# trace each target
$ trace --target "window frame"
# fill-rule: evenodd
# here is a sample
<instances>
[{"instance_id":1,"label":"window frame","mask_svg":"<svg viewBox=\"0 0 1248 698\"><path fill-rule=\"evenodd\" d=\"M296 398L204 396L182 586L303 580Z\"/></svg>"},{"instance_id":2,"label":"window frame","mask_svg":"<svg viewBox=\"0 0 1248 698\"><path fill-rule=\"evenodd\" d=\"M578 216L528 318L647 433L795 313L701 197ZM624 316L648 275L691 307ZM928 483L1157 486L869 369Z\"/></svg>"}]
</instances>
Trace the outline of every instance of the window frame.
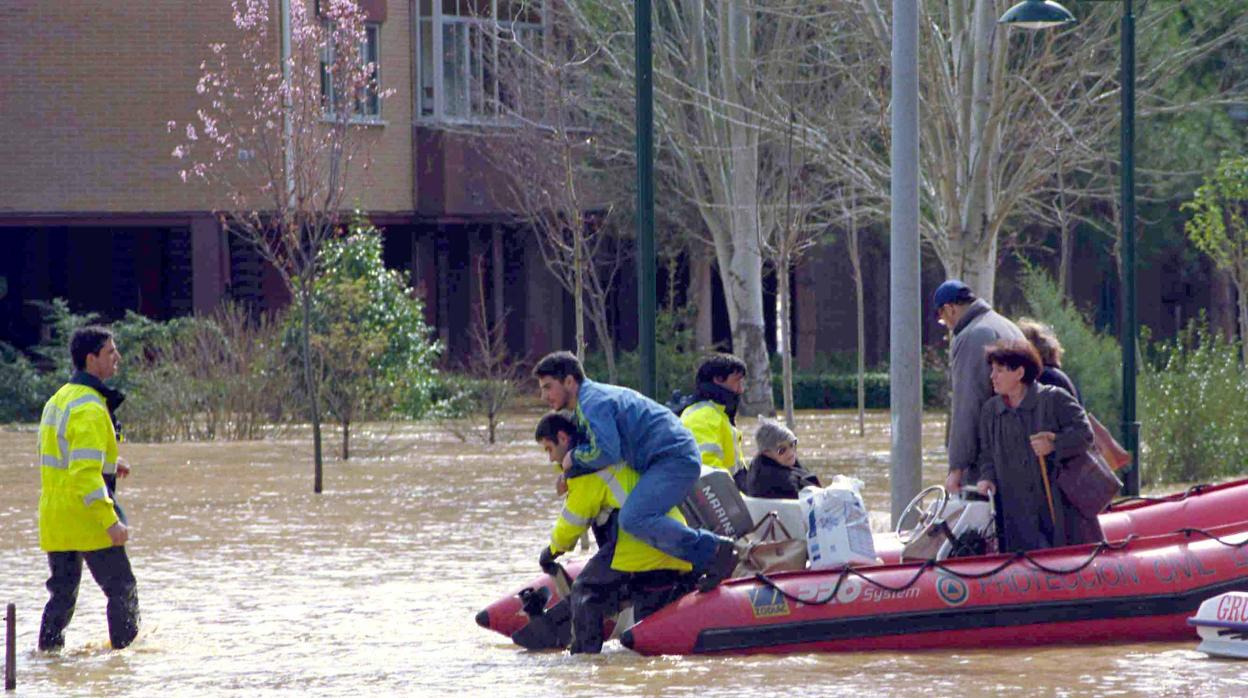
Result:
<instances>
[{"instance_id":1,"label":"window frame","mask_svg":"<svg viewBox=\"0 0 1248 698\"><path fill-rule=\"evenodd\" d=\"M367 88L363 100L356 98L353 102L352 112L348 120L351 124L374 125L386 125L383 116L382 79L381 22L364 22L365 37L361 52L361 59L368 63L370 43L373 56L372 86ZM321 59L321 71L322 79L321 90L322 98L326 98L325 65L333 62L335 47L328 41L326 48L329 55ZM330 82L328 86L330 92L323 111L323 120L330 122L337 120L337 116L333 109L334 99L332 94L333 86ZM375 112L362 111L360 107L372 103L375 107ZM327 19L321 26L328 31L329 23Z\"/></svg>"},{"instance_id":2,"label":"window frame","mask_svg":"<svg viewBox=\"0 0 1248 698\"><path fill-rule=\"evenodd\" d=\"M506 120L497 110L500 94L498 77L499 41L495 38L487 52L483 37L492 33L496 38L502 31L529 32L541 36L547 32L545 13L539 22L498 22L498 0L490 0L490 17L444 13L442 0L431 0L428 15L424 14L423 3L416 3L415 64L418 96L415 117L416 121L462 124L497 124ZM453 47L462 47L462 66L457 66L462 74L454 85L463 92L455 97L465 105L463 113L452 113L450 108L452 101L446 78L447 62L447 27L453 27ZM495 79L487 96L485 76L491 67ZM426 27L430 44L429 65L425 65ZM473 31L475 26L477 39L474 51ZM426 88L432 91L431 97L426 97Z\"/></svg>"}]
</instances>

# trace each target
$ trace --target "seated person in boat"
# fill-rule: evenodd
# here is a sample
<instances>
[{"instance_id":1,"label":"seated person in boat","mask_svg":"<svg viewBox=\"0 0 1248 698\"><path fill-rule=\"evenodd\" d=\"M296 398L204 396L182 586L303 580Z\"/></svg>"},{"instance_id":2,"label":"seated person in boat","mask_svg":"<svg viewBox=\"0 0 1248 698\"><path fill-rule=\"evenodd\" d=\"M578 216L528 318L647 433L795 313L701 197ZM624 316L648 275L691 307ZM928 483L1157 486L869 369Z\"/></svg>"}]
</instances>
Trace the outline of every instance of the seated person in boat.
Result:
<instances>
[{"instance_id":1,"label":"seated person in boat","mask_svg":"<svg viewBox=\"0 0 1248 698\"><path fill-rule=\"evenodd\" d=\"M740 397L743 392L746 369L745 362L732 354L712 354L703 360L697 369L695 401L681 412L680 421L693 435L697 443L703 465L723 469L738 478L745 468L741 431L735 426L735 417Z\"/></svg>"},{"instance_id":2,"label":"seated person in boat","mask_svg":"<svg viewBox=\"0 0 1248 698\"><path fill-rule=\"evenodd\" d=\"M994 395L981 409L979 432L979 491L984 494L996 493L1000 518L999 549L1005 553L1093 542L1102 538L1099 523L1082 515L1057 484L1062 463L1087 451L1093 439L1087 416L1077 400L1063 389L1035 382L1042 368L1038 353L1027 340L1004 340L989 346L986 353Z\"/></svg>"},{"instance_id":3,"label":"seated person in boat","mask_svg":"<svg viewBox=\"0 0 1248 698\"><path fill-rule=\"evenodd\" d=\"M603 620L619 612L625 603L632 603L635 621L651 614L692 588L691 565L642 542L619 527L619 513L640 478L639 474L626 464L621 463L566 479L566 501L552 531L550 544L544 547L539 558L543 571L552 574L556 557L572 549L580 536L591 524L595 524L599 547L572 584L570 598L572 628L571 653L599 653L603 647ZM563 464L565 454L577 444L577 425L563 413L550 412L537 425L535 439L542 445L553 463ZM666 515L685 523L679 511L674 508Z\"/></svg>"},{"instance_id":4,"label":"seated person in boat","mask_svg":"<svg viewBox=\"0 0 1248 698\"><path fill-rule=\"evenodd\" d=\"M753 497L775 499L797 499L801 489L808 486L822 486L817 477L801 465L797 458L797 440L793 432L781 423L764 419L760 423L755 434L755 442L759 451L744 473L744 477L738 477L738 484L744 494Z\"/></svg>"}]
</instances>

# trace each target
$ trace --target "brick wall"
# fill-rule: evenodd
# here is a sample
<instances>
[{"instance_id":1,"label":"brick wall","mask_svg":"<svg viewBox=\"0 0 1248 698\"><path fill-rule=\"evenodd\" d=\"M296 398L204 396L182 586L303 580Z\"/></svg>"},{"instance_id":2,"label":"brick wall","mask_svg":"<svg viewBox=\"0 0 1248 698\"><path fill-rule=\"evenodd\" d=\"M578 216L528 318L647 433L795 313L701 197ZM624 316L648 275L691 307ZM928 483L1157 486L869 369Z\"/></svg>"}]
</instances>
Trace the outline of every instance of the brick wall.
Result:
<instances>
[{"instance_id":1,"label":"brick wall","mask_svg":"<svg viewBox=\"0 0 1248 698\"><path fill-rule=\"evenodd\" d=\"M227 0L122 2L117 0L9 0L0 4L0 213L152 212L199 211L224 207L225 201L200 184L183 184L177 174L180 166L169 154L181 137L166 132L166 121L190 122L199 103L194 88L209 42L229 42L234 29ZM384 125L364 128L375 160L368 171L356 170L358 185L347 201L371 211L412 211L410 48L408 2L390 0L387 20L381 27L382 86L397 91L383 106Z\"/></svg>"}]
</instances>

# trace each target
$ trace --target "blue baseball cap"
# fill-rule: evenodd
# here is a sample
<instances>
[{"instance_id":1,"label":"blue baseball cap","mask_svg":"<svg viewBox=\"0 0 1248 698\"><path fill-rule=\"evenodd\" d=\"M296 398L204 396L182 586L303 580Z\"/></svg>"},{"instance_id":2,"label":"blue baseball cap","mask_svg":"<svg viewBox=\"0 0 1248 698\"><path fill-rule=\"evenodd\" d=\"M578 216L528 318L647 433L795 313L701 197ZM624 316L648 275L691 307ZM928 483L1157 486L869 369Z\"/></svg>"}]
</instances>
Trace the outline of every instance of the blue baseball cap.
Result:
<instances>
[{"instance_id":1,"label":"blue baseball cap","mask_svg":"<svg viewBox=\"0 0 1248 698\"><path fill-rule=\"evenodd\" d=\"M933 306L937 311L946 304L974 299L974 295L969 287L961 281L956 279L952 279L944 282L935 290L933 297Z\"/></svg>"}]
</instances>

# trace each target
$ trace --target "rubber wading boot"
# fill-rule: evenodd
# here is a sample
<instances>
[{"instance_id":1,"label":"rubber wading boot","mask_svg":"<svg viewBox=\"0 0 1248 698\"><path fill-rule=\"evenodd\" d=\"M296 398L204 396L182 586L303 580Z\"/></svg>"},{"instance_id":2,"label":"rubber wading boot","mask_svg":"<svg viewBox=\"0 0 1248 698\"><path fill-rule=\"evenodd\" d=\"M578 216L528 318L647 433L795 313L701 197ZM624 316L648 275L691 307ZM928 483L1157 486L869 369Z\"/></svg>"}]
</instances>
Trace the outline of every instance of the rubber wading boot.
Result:
<instances>
[{"instance_id":1,"label":"rubber wading boot","mask_svg":"<svg viewBox=\"0 0 1248 698\"><path fill-rule=\"evenodd\" d=\"M705 593L713 589L726 579L730 577L738 564L739 554L735 542L730 539L724 538L718 543L712 560L697 584L698 591Z\"/></svg>"},{"instance_id":2,"label":"rubber wading boot","mask_svg":"<svg viewBox=\"0 0 1248 698\"><path fill-rule=\"evenodd\" d=\"M563 599L539 615L532 617L529 623L512 635L513 643L530 650L563 649L571 643L572 623L570 603L567 599Z\"/></svg>"}]
</instances>

